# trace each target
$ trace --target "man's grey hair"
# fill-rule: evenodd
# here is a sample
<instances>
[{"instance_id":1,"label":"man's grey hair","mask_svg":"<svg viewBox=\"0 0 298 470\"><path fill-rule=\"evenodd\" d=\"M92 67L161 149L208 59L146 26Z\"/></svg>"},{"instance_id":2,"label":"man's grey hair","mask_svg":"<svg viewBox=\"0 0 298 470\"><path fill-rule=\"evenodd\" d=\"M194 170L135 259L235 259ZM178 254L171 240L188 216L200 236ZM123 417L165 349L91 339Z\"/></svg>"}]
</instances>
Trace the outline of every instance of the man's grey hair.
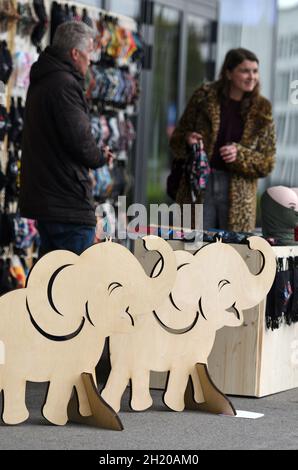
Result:
<instances>
[{"instance_id":1,"label":"man's grey hair","mask_svg":"<svg viewBox=\"0 0 298 470\"><path fill-rule=\"evenodd\" d=\"M82 22L73 21L63 23L57 27L53 40L53 45L62 51L68 53L71 49L75 48L81 50L86 50L89 44L90 38L94 39L95 35L95 31L86 24Z\"/></svg>"}]
</instances>

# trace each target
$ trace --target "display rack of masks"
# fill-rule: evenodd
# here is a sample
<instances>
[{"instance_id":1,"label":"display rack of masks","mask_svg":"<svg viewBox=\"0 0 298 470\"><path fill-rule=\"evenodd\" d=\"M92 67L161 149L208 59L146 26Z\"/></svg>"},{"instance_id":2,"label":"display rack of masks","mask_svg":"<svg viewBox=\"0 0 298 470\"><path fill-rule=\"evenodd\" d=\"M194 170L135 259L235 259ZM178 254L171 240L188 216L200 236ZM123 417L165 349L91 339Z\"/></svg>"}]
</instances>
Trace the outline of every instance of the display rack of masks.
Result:
<instances>
[{"instance_id":1,"label":"display rack of masks","mask_svg":"<svg viewBox=\"0 0 298 470\"><path fill-rule=\"evenodd\" d=\"M97 23L101 53L97 60L91 65L87 96L91 106L91 114L92 130L99 147L107 145L116 156L113 168L103 167L94 171L95 184L94 189L94 195L97 202L101 203L108 200L116 204L118 196L127 195L131 182L131 176L127 170L136 134L134 125L138 111L139 81L143 51L141 39L137 32L122 28L119 24L117 19L100 13Z\"/></svg>"},{"instance_id":2,"label":"display rack of masks","mask_svg":"<svg viewBox=\"0 0 298 470\"><path fill-rule=\"evenodd\" d=\"M0 108L0 147L5 150L7 155L3 166L3 158L0 170L0 295L12 289L25 286L26 277L36 256L36 251L39 241L35 221L21 217L18 213L18 204L20 180L21 154L21 143L23 126L24 108L24 104L21 97L12 97L10 103L10 108L8 112L2 104Z\"/></svg>"},{"instance_id":3,"label":"display rack of masks","mask_svg":"<svg viewBox=\"0 0 298 470\"><path fill-rule=\"evenodd\" d=\"M34 221L20 217L18 210L21 158L21 143L23 126L25 97L29 84L29 77L31 66L38 57L38 53L41 49L41 41L46 39L45 35L48 27L48 18L43 0L20 0L16 2L9 0L0 0L0 80L1 84L0 97L0 236L0 295L17 287L24 287L27 274L36 258L39 241L38 233Z\"/></svg>"}]
</instances>

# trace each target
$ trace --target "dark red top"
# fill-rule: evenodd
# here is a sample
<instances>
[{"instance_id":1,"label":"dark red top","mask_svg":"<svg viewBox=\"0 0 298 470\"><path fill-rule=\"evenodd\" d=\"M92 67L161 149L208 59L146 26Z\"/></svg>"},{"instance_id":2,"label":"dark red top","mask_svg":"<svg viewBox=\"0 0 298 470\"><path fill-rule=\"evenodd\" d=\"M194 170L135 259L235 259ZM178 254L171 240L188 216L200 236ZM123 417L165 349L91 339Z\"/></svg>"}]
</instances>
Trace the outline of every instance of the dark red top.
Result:
<instances>
[{"instance_id":1,"label":"dark red top","mask_svg":"<svg viewBox=\"0 0 298 470\"><path fill-rule=\"evenodd\" d=\"M226 103L221 104L220 123L220 127L212 158L211 159L211 167L220 170L226 170L226 165L220 156L219 149L223 146L227 144L232 142L239 143L242 137L244 128L244 123L242 117L240 113L241 105L241 101L237 101L230 99Z\"/></svg>"}]
</instances>

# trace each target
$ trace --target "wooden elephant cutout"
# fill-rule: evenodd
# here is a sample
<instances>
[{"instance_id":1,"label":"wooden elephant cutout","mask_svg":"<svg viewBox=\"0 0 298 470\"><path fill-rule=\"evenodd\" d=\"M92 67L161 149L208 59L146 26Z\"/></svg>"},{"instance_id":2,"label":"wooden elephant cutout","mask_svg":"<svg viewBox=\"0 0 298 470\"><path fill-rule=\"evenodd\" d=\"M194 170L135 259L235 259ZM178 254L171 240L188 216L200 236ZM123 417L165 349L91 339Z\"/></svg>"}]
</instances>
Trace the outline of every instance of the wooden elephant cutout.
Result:
<instances>
[{"instance_id":1,"label":"wooden elephant cutout","mask_svg":"<svg viewBox=\"0 0 298 470\"><path fill-rule=\"evenodd\" d=\"M144 238L145 249L158 251L162 260L162 267L155 277L147 276L142 266L130 251L119 244L108 241L90 247L79 256L69 251L60 250L49 253L40 259L29 274L25 288L10 292L0 297L0 392L4 393L2 420L9 425L24 422L28 417L28 412L25 402L26 381L37 382L49 382L48 392L42 411L44 417L53 424L64 425L68 420L67 408L74 388L78 397L80 416L85 417L96 415L96 424L121 430L121 424L112 409L98 396L95 377L95 368L101 356L105 338L112 333L132 333L141 315L150 314L169 294L173 286L176 275L176 264L174 252L165 241L157 237L149 236ZM105 413L109 416L100 416Z\"/></svg>"},{"instance_id":2,"label":"wooden elephant cutout","mask_svg":"<svg viewBox=\"0 0 298 470\"><path fill-rule=\"evenodd\" d=\"M102 393L104 400L111 405L114 410L119 411L122 395L130 378L132 383L131 407L135 410L144 410L153 405L149 387L150 371L169 372L164 398L165 403L171 410L182 411L187 401L187 407L192 407L230 414L234 414L234 410L212 383L207 370L207 360L213 346L217 330L225 326L236 327L243 323L243 310L253 307L266 297L275 276L276 264L274 252L270 246L264 239L257 237L250 237L248 241L251 249L260 251L264 260L261 272L257 275L253 275L240 255L233 247L220 241L206 245L194 254L184 251L176 251L177 277L171 293L153 313L143 318L130 337L124 334L110 337L111 364L112 368L106 385Z\"/></svg>"}]
</instances>

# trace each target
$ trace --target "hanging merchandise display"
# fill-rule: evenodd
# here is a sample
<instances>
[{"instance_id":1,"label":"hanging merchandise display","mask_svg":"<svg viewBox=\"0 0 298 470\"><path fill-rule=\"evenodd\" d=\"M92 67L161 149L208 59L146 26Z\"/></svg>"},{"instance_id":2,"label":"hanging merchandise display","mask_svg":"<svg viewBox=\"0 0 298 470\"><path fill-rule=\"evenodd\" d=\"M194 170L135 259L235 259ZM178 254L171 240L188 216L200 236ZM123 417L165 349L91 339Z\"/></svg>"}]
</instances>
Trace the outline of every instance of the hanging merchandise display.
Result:
<instances>
[{"instance_id":1,"label":"hanging merchandise display","mask_svg":"<svg viewBox=\"0 0 298 470\"><path fill-rule=\"evenodd\" d=\"M104 178L106 185L96 186L94 190L94 196L99 203L107 199L115 203L118 196L127 194L129 187L129 177L127 166L136 136L134 125L137 109L137 105L140 92L139 79L144 48L140 35L134 30L122 26L118 19L106 14L100 13L96 23L98 34L96 39L100 53L98 59L92 65L90 72L91 76L87 92L87 96L91 103L93 128L99 146L108 145L117 156L113 169L96 170L96 179ZM112 185L109 184L108 171L111 175ZM97 189L107 187L107 193Z\"/></svg>"},{"instance_id":2,"label":"hanging merchandise display","mask_svg":"<svg viewBox=\"0 0 298 470\"><path fill-rule=\"evenodd\" d=\"M0 105L0 292L4 292L24 286L25 276L29 271L36 256L36 249L38 245L38 234L34 221L20 217L18 211L18 202L20 182L21 150L21 145L24 115L24 104L29 82L30 69L38 56L30 38L42 20L47 20L42 14L42 8L45 12L43 0L21 0L17 2L9 1L0 3L0 25L1 29L0 54L0 81L5 84Z\"/></svg>"},{"instance_id":3,"label":"hanging merchandise display","mask_svg":"<svg viewBox=\"0 0 298 470\"><path fill-rule=\"evenodd\" d=\"M288 325L298 322L298 257L281 258L277 258L277 271L275 279L267 298L266 311L266 326L272 330L277 329L285 322Z\"/></svg>"}]
</instances>

